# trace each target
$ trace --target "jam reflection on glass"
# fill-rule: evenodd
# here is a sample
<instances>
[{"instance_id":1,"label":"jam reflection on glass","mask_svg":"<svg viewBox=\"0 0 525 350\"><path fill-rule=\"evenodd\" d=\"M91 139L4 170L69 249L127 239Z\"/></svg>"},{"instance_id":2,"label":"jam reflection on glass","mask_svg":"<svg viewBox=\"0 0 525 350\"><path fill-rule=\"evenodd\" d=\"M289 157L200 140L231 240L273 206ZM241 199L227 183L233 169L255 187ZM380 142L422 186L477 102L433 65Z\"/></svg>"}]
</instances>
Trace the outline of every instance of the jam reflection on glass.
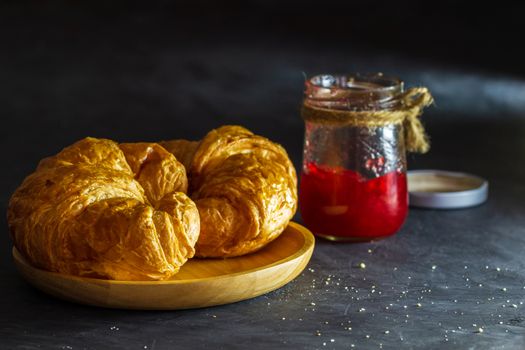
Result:
<instances>
[{"instance_id":1,"label":"jam reflection on glass","mask_svg":"<svg viewBox=\"0 0 525 350\"><path fill-rule=\"evenodd\" d=\"M394 234L402 225L406 217L408 209L408 199L406 173L394 171L373 179L366 179L356 172L348 169L327 167L320 166L313 163L309 163L304 166L301 177L300 190L300 207L303 220L307 227L317 234L329 238L347 240L369 240Z\"/></svg>"}]
</instances>

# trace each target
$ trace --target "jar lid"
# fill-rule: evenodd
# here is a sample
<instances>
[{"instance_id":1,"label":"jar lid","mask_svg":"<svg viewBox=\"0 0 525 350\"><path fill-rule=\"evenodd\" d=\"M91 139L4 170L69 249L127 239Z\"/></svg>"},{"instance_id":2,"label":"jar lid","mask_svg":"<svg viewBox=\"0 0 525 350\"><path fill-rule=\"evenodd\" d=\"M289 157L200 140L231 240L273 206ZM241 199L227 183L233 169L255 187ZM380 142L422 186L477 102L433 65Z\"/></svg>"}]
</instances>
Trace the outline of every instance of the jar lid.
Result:
<instances>
[{"instance_id":1,"label":"jar lid","mask_svg":"<svg viewBox=\"0 0 525 350\"><path fill-rule=\"evenodd\" d=\"M409 205L415 207L445 209L455 209L471 207L478 205L486 201L488 196L488 181L480 177L466 173L435 170L413 170L407 172L409 196Z\"/></svg>"}]
</instances>

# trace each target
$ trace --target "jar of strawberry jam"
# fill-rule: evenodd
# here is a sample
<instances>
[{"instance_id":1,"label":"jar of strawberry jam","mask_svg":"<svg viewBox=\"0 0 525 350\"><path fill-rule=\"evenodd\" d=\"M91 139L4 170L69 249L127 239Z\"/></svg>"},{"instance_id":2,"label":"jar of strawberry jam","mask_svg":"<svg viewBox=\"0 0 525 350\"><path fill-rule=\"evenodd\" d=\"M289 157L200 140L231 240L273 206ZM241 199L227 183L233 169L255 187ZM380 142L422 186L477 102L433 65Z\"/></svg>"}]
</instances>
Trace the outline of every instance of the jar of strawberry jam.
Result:
<instances>
[{"instance_id":1,"label":"jar of strawberry jam","mask_svg":"<svg viewBox=\"0 0 525 350\"><path fill-rule=\"evenodd\" d=\"M429 147L423 128L418 118L423 108L432 102L432 98L425 88L415 88L405 91L401 80L377 74L334 75L319 75L307 80L302 112L305 125L303 164L300 185L300 208L303 221L316 235L332 240L362 241L386 237L398 231L404 222L408 212L408 200L406 170L406 150L426 152Z\"/></svg>"}]
</instances>

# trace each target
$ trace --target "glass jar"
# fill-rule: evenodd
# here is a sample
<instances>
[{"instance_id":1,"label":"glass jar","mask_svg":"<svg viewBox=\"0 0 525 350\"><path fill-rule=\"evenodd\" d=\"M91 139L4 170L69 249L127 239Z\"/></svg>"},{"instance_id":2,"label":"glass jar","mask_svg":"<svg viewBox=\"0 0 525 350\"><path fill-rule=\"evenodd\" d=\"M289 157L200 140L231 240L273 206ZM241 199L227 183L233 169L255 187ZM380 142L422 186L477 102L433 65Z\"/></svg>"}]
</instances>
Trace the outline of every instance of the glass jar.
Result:
<instances>
[{"instance_id":1,"label":"glass jar","mask_svg":"<svg viewBox=\"0 0 525 350\"><path fill-rule=\"evenodd\" d=\"M398 231L404 222L408 211L408 194L407 190L405 136L403 122L375 122L374 118L384 112L396 111L404 105L404 83L398 79L386 77L379 73L364 75L320 75L307 80L302 112L305 123L304 152L300 188L300 208L303 221L316 235L332 240L364 241L389 236Z\"/></svg>"}]
</instances>

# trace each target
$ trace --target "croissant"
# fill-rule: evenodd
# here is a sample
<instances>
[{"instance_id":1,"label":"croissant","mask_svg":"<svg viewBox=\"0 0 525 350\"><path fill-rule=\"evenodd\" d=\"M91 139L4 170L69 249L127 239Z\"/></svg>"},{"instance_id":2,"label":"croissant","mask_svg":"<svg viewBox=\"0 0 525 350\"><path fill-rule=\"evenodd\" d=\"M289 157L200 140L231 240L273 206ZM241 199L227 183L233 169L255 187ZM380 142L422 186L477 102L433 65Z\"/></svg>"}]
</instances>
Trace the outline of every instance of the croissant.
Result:
<instances>
[{"instance_id":1,"label":"croissant","mask_svg":"<svg viewBox=\"0 0 525 350\"><path fill-rule=\"evenodd\" d=\"M188 184L184 166L170 153L156 143L138 143L118 144L110 140L86 138L66 148L56 155L41 161L35 172L26 178L10 199L8 211L8 223L15 246L33 265L47 270L74 275L121 280L162 280L174 275L185 262L194 255L200 228L199 214L194 202L185 194Z\"/></svg>"},{"instance_id":2,"label":"croissant","mask_svg":"<svg viewBox=\"0 0 525 350\"><path fill-rule=\"evenodd\" d=\"M166 141L159 143L184 164L189 175L189 194L198 207L201 223L200 235L196 245L196 257L232 257L251 253L261 248L281 234L295 213L297 206L297 179L294 167L285 150L279 145L263 137L259 136L240 126L224 126L210 132L199 142L183 140Z\"/></svg>"}]
</instances>

